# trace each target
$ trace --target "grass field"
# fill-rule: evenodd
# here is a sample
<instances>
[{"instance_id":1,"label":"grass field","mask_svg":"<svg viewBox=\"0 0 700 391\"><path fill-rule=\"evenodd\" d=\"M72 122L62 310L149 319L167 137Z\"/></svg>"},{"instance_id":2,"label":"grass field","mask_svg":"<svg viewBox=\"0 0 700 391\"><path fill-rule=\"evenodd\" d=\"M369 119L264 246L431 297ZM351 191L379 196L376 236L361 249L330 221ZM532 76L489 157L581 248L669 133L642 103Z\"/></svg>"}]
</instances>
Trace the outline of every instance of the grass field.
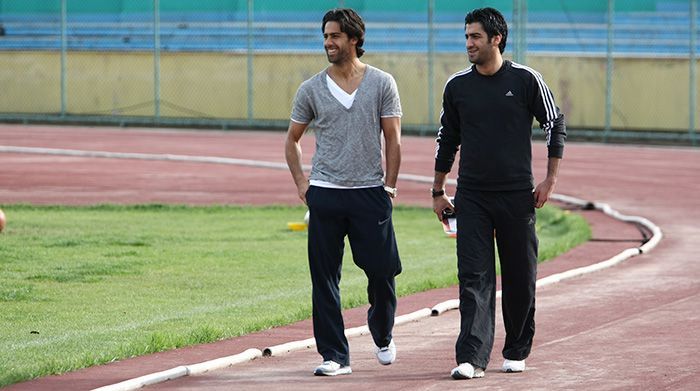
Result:
<instances>
[{"instance_id":1,"label":"grass field","mask_svg":"<svg viewBox=\"0 0 700 391\"><path fill-rule=\"evenodd\" d=\"M0 240L0 386L40 376L59 373L128 357L236 336L311 317L310 286L306 256L306 233L287 231L286 222L303 220L304 209L297 207L197 207L150 205L140 206L38 207L22 205L3 206L9 223ZM454 240L446 237L431 210L419 208L397 207L393 215L404 271L397 279L397 288L400 295L457 284ZM541 260L549 259L588 239L591 231L582 217L550 207L537 211ZM365 277L352 262L347 245L341 288L344 308L366 304Z\"/></svg>"}]
</instances>

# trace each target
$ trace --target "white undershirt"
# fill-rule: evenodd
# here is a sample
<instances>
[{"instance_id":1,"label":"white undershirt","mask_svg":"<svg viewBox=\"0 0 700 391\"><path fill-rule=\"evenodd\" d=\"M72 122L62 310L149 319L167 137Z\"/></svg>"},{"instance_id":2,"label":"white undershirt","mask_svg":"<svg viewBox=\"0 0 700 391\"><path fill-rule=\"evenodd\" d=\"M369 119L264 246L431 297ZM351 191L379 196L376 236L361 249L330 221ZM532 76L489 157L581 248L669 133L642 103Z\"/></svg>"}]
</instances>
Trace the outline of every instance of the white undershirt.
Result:
<instances>
[{"instance_id":1,"label":"white undershirt","mask_svg":"<svg viewBox=\"0 0 700 391\"><path fill-rule=\"evenodd\" d=\"M349 94L337 85L329 75L326 76L327 85L331 93L343 106L349 109L352 105L354 101L357 90L356 90L351 94ZM324 181L316 180L310 180L310 184L319 187L338 189L353 189L374 187L376 186L359 186L347 187Z\"/></svg>"},{"instance_id":2,"label":"white undershirt","mask_svg":"<svg viewBox=\"0 0 700 391\"><path fill-rule=\"evenodd\" d=\"M309 180L309 184L314 186L326 188L339 189L361 189L366 188L377 187L376 185L368 186L343 186L339 185L329 182L318 180Z\"/></svg>"},{"instance_id":3,"label":"white undershirt","mask_svg":"<svg viewBox=\"0 0 700 391\"><path fill-rule=\"evenodd\" d=\"M357 89L350 94L349 94L335 83L335 81L328 75L326 76L327 85L331 93L342 105L348 109L351 107L354 101Z\"/></svg>"}]
</instances>

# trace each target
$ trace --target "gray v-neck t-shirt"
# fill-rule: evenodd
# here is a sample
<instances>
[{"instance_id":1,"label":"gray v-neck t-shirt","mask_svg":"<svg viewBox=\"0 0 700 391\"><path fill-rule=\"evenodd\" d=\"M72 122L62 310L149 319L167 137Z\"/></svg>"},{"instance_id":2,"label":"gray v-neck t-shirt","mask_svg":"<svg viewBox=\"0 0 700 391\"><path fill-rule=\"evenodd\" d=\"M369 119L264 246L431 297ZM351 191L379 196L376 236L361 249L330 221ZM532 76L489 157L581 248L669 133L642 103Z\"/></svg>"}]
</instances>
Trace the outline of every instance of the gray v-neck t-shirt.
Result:
<instances>
[{"instance_id":1,"label":"gray v-neck t-shirt","mask_svg":"<svg viewBox=\"0 0 700 391\"><path fill-rule=\"evenodd\" d=\"M314 121L316 144L316 151L313 157L310 179L331 183L335 185L351 187L362 186L381 186L383 182L381 127L380 118L401 117L402 113L398 91L395 81L391 75L377 68L367 65L364 76L357 90L352 106L348 109L334 97L328 87L326 80L327 71L324 70L302 83L296 94L290 119L297 123L308 124Z\"/></svg>"}]
</instances>

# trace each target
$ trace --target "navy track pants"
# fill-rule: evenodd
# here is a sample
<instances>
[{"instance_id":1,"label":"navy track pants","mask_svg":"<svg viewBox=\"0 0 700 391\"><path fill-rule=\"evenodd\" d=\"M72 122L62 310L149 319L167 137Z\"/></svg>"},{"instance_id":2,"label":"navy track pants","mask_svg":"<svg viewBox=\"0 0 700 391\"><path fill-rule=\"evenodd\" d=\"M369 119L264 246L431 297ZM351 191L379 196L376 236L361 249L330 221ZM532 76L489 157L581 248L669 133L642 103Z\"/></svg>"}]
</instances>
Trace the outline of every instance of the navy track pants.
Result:
<instances>
[{"instance_id":1,"label":"navy track pants","mask_svg":"<svg viewBox=\"0 0 700 391\"><path fill-rule=\"evenodd\" d=\"M538 240L536 236L534 200L532 190L498 192L478 191L458 189L455 196L455 207L457 218L457 253L461 323L459 336L456 345L456 360L458 364L466 362L485 369L488 364L494 340L495 318L495 297L496 289L494 239L495 235L501 267L502 307L506 337L503 354L506 359L522 360L529 356L535 330L534 316L535 312L535 289L537 269Z\"/></svg>"},{"instance_id":2,"label":"navy track pants","mask_svg":"<svg viewBox=\"0 0 700 391\"><path fill-rule=\"evenodd\" d=\"M341 312L341 303L339 287L346 235L350 244L354 263L364 271L368 279L367 293L370 305L367 322L375 344L380 347L387 346L391 340L396 308L396 298L394 277L402 271L392 221L392 202L381 186L361 189L336 189L311 186L306 194L307 204L310 212L308 238L308 255L312 284L313 328L318 350L324 360L332 360L344 365L349 365L350 359L348 343L344 333L344 324Z\"/></svg>"}]
</instances>

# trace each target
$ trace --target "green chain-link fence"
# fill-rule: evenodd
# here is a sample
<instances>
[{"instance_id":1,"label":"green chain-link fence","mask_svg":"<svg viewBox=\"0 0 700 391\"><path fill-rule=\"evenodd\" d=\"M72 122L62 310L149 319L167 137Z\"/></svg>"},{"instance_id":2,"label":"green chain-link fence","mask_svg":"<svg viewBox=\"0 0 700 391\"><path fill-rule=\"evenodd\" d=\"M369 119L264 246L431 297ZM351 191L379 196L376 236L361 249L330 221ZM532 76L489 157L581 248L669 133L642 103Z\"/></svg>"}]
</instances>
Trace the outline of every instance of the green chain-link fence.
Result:
<instances>
[{"instance_id":1,"label":"green chain-link fence","mask_svg":"<svg viewBox=\"0 0 700 391\"><path fill-rule=\"evenodd\" d=\"M301 82L328 65L322 48L321 17L330 7L354 7L365 19L367 28L364 61L392 73L397 80L405 114L402 122L406 131L434 135L439 118L442 88L449 75L468 66L465 53L464 16L468 10L489 5L500 9L508 19L510 32L505 56L541 71L566 115L570 134L603 141L634 138L695 144L698 118L697 0L497 0L489 1L399 0L370 1L362 0L132 0L94 1L72 0L0 0L0 120L8 122L63 122L233 128L286 128L293 95Z\"/></svg>"}]
</instances>

